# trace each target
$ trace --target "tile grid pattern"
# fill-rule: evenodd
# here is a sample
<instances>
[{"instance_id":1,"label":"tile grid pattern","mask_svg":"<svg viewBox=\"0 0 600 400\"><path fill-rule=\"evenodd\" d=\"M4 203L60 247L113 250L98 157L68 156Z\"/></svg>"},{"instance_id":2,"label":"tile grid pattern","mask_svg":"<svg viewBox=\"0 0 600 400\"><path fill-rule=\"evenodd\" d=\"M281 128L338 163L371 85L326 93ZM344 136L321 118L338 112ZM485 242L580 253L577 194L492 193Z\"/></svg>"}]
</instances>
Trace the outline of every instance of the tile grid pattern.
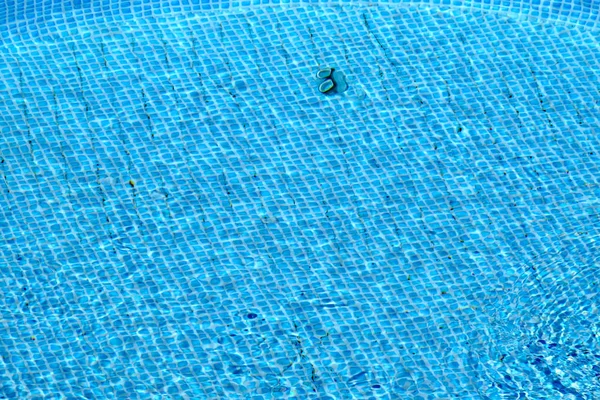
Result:
<instances>
[{"instance_id":1,"label":"tile grid pattern","mask_svg":"<svg viewBox=\"0 0 600 400\"><path fill-rule=\"evenodd\" d=\"M494 14L440 11L416 7L393 9L352 6L301 6L290 8L262 8L237 14L216 14L61 27L54 42L25 41L0 47L2 113L0 117L2 260L0 357L9 380L0 390L8 398L60 398L59 394L92 398L151 398L162 395L178 398L474 398L500 390L488 368L499 356L486 353L494 305L514 283L533 254L545 254L567 246L587 251L597 232L588 219L598 213L597 119L599 105L596 40L591 33L550 24L532 25ZM324 65L335 65L348 75L350 88L343 96L325 97L316 91L314 73Z\"/></svg>"},{"instance_id":2,"label":"tile grid pattern","mask_svg":"<svg viewBox=\"0 0 600 400\"><path fill-rule=\"evenodd\" d=\"M439 0L419 1L389 0L363 1L349 0L319 1L281 0L215 1L201 0L172 0L167 3L156 0L107 2L103 0L27 1L4 0L0 10L0 32L5 39L11 35L41 36L52 35L56 24L67 23L84 20L102 22L116 22L123 19L161 17L170 18L175 15L208 12L244 12L244 10L268 7L283 7L303 5L315 5L331 7L349 5L362 7L377 6L391 7L406 6L418 6L463 9L470 12L491 11L509 15L514 18L548 21L560 21L596 30L599 25L600 0L555 1L551 0L526 2L509 0Z\"/></svg>"}]
</instances>

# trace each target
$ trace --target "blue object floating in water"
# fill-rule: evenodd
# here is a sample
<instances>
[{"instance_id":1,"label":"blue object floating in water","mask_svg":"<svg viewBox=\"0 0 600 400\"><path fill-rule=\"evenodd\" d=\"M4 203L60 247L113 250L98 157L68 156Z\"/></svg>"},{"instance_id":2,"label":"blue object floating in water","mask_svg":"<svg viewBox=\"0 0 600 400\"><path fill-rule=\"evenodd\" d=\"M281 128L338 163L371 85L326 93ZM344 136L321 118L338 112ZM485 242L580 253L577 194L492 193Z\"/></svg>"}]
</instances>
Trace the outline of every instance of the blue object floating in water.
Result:
<instances>
[{"instance_id":1,"label":"blue object floating in water","mask_svg":"<svg viewBox=\"0 0 600 400\"><path fill-rule=\"evenodd\" d=\"M316 75L317 79L323 80L319 85L319 91L322 93L327 94L344 93L348 88L346 81L345 76L342 72L329 67L326 67L319 70Z\"/></svg>"},{"instance_id":2,"label":"blue object floating in water","mask_svg":"<svg viewBox=\"0 0 600 400\"><path fill-rule=\"evenodd\" d=\"M333 80L329 79L324 80L319 86L319 91L322 93L326 93L333 89L335 85Z\"/></svg>"},{"instance_id":3,"label":"blue object floating in water","mask_svg":"<svg viewBox=\"0 0 600 400\"><path fill-rule=\"evenodd\" d=\"M316 76L318 80L319 79L326 79L330 77L333 71L332 68L327 67L318 71Z\"/></svg>"}]
</instances>

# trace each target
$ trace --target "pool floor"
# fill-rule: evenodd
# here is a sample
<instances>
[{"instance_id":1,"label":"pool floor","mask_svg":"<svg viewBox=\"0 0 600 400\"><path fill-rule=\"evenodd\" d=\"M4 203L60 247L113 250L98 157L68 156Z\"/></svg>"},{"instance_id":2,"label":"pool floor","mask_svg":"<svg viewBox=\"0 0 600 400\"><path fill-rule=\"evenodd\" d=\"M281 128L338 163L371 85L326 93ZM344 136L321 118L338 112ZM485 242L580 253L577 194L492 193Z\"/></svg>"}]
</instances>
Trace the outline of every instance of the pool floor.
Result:
<instances>
[{"instance_id":1,"label":"pool floor","mask_svg":"<svg viewBox=\"0 0 600 400\"><path fill-rule=\"evenodd\" d=\"M600 399L598 268L600 58L596 30L583 25L517 18L511 13L419 4L297 3L187 12L90 21L77 12L38 19L39 29L26 25L4 32L0 52L0 372L1 399Z\"/></svg>"}]
</instances>

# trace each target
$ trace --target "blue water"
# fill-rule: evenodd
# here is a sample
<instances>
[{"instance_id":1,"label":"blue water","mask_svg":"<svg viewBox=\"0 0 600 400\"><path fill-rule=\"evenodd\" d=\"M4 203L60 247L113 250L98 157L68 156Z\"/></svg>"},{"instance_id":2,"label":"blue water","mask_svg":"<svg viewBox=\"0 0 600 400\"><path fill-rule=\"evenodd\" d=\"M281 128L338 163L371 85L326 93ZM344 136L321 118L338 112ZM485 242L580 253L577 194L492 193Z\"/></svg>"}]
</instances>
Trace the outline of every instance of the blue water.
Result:
<instances>
[{"instance_id":1,"label":"blue water","mask_svg":"<svg viewBox=\"0 0 600 400\"><path fill-rule=\"evenodd\" d=\"M465 2L230 2L112 2L46 2L0 3L0 399L600 399L600 361L598 291L600 186L599 121L600 89L596 2L567 3ZM348 89L320 93L317 72L328 67L343 75Z\"/></svg>"}]
</instances>

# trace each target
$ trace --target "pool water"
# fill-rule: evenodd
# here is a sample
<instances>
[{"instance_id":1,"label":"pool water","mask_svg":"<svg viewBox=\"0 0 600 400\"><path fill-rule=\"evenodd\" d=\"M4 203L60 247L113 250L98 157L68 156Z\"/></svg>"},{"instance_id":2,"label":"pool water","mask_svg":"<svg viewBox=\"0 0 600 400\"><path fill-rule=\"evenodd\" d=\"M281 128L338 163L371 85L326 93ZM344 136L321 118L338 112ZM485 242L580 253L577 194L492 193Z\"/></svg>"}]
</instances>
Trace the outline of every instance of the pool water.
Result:
<instances>
[{"instance_id":1,"label":"pool water","mask_svg":"<svg viewBox=\"0 0 600 400\"><path fill-rule=\"evenodd\" d=\"M598 293L600 186L599 128L600 86L596 3L361 2L113 3L74 2L2 3L0 14L0 399L600 399L600 359Z\"/></svg>"}]
</instances>

